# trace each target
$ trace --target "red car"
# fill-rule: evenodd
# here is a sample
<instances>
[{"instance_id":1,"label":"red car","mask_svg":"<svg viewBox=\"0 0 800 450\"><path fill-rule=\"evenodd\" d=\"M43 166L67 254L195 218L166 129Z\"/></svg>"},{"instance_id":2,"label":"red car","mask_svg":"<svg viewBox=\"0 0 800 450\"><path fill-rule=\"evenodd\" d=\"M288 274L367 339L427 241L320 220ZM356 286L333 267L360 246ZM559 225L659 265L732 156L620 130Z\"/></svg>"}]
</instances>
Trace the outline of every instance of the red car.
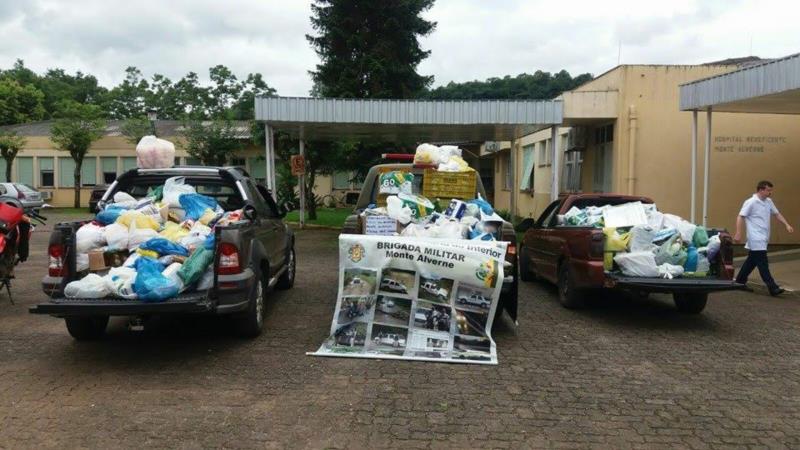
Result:
<instances>
[{"instance_id":1,"label":"red car","mask_svg":"<svg viewBox=\"0 0 800 450\"><path fill-rule=\"evenodd\" d=\"M721 245L719 256L715 258L711 272L717 274L715 278L679 278L669 279L659 278L629 277L604 270L604 236L601 228L558 225L558 215L564 215L571 207L583 208L591 206L616 205L638 201L647 204L654 203L650 198L612 194L574 194L551 203L537 220L528 219L519 226L521 230L526 231L519 252L520 279L524 281L531 281L538 278L558 285L559 300L566 308L576 308L582 306L591 290L612 289L628 291L643 295L655 292L672 293L677 309L683 312L697 314L704 309L710 292L744 288L732 280L734 276L732 242L730 235L723 230L709 230L709 234L719 234Z\"/></svg>"}]
</instances>

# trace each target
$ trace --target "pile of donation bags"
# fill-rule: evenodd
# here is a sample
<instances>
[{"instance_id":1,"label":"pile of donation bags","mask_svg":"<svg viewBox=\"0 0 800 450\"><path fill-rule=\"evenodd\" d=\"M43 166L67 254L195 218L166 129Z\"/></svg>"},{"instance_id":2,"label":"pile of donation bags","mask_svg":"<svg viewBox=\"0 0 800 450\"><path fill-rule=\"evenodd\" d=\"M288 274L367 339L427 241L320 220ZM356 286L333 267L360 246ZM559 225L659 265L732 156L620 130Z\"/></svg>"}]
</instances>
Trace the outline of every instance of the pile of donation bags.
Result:
<instances>
[{"instance_id":1,"label":"pile of donation bags","mask_svg":"<svg viewBox=\"0 0 800 450\"><path fill-rule=\"evenodd\" d=\"M620 271L623 275L637 277L704 277L712 275L721 245L719 235L687 221L676 215L659 212L654 204L644 204L640 202L630 202L619 205L589 206L585 208L574 207L558 219L561 226L586 226L604 229L604 267L606 271Z\"/></svg>"},{"instance_id":2,"label":"pile of donation bags","mask_svg":"<svg viewBox=\"0 0 800 450\"><path fill-rule=\"evenodd\" d=\"M76 268L78 273L88 270L92 272L79 280L70 282L63 291L67 298L102 298L108 296L145 301L162 301L176 296L183 291L209 289L213 285L214 229L242 219L242 210L225 212L214 198L196 193L195 188L185 182L185 177L173 177L166 180L163 186L151 188L145 198L137 199L124 192L116 192L113 201L97 214L95 220L81 226L76 233Z\"/></svg>"},{"instance_id":3,"label":"pile of donation bags","mask_svg":"<svg viewBox=\"0 0 800 450\"><path fill-rule=\"evenodd\" d=\"M378 207L373 204L361 213L361 222L366 222L376 216L383 216L394 220L386 234L414 237L490 240L498 240L504 220L494 210L491 204L478 195L473 199L451 198L430 200L424 196L413 192L415 174L402 170L395 170L379 174L379 194L385 195L386 207ZM413 163L435 166L437 172L457 172L463 175L473 171L461 157L461 149L455 146L437 146L429 144L422 144L417 147ZM463 180L474 180L467 190L475 196L474 177L465 176ZM452 174L460 179L460 174Z\"/></svg>"}]
</instances>

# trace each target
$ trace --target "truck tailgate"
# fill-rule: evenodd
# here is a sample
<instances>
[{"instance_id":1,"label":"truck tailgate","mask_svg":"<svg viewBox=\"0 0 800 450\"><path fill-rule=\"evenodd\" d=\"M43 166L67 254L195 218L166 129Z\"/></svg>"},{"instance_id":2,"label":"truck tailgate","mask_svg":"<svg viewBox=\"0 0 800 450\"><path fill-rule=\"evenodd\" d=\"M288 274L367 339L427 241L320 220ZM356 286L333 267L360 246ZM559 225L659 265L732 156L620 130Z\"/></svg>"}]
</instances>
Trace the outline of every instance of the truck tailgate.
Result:
<instances>
[{"instance_id":1,"label":"truck tailgate","mask_svg":"<svg viewBox=\"0 0 800 450\"><path fill-rule=\"evenodd\" d=\"M30 312L36 314L46 314L58 316L93 315L133 315L179 313L201 313L211 311L215 303L209 297L207 291L185 293L173 298L160 302L145 302L138 300L130 300L115 298L86 299L76 298L55 298L30 308Z\"/></svg>"},{"instance_id":2,"label":"truck tailgate","mask_svg":"<svg viewBox=\"0 0 800 450\"><path fill-rule=\"evenodd\" d=\"M666 293L683 292L711 292L743 289L745 286L732 280L726 280L706 278L676 278L672 279L637 277L628 277L620 275L608 275L614 286L621 288L642 290L650 292L662 292Z\"/></svg>"}]
</instances>

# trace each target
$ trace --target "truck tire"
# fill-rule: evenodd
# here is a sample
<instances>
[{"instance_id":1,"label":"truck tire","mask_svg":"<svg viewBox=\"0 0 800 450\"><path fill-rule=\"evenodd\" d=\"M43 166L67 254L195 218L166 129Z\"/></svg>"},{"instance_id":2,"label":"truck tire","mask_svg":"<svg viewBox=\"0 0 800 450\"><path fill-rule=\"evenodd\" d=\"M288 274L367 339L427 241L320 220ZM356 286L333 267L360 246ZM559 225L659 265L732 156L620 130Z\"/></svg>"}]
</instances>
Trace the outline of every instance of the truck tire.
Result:
<instances>
[{"instance_id":1,"label":"truck tire","mask_svg":"<svg viewBox=\"0 0 800 450\"><path fill-rule=\"evenodd\" d=\"M708 293L674 293L673 297L676 307L679 312L687 314L698 314L702 312L706 306L708 297Z\"/></svg>"},{"instance_id":2,"label":"truck tire","mask_svg":"<svg viewBox=\"0 0 800 450\"><path fill-rule=\"evenodd\" d=\"M264 297L266 289L266 283L264 277L259 270L257 273L257 281L254 285L249 301L247 310L236 318L236 333L242 337L249 338L254 338L260 335L263 328L264 308L265 308Z\"/></svg>"},{"instance_id":3,"label":"truck tire","mask_svg":"<svg viewBox=\"0 0 800 450\"><path fill-rule=\"evenodd\" d=\"M567 309L577 309L585 306L585 300L582 292L575 288L575 284L569 269L568 264L565 262L560 265L557 287L558 285L558 298L560 303Z\"/></svg>"},{"instance_id":4,"label":"truck tire","mask_svg":"<svg viewBox=\"0 0 800 450\"><path fill-rule=\"evenodd\" d=\"M276 288L282 290L287 290L293 287L296 271L296 256L294 247L293 246L289 252L287 264L286 269L283 273L279 278L276 284Z\"/></svg>"},{"instance_id":5,"label":"truck tire","mask_svg":"<svg viewBox=\"0 0 800 450\"><path fill-rule=\"evenodd\" d=\"M86 341L97 340L103 337L109 320L109 316L80 316L78 317L66 317L65 321L68 332L75 340L82 341Z\"/></svg>"},{"instance_id":6,"label":"truck tire","mask_svg":"<svg viewBox=\"0 0 800 450\"><path fill-rule=\"evenodd\" d=\"M525 282L529 282L536 281L536 275L530 271L530 261L528 253L526 247L522 246L520 249L518 261L519 267L519 272L520 280Z\"/></svg>"}]
</instances>

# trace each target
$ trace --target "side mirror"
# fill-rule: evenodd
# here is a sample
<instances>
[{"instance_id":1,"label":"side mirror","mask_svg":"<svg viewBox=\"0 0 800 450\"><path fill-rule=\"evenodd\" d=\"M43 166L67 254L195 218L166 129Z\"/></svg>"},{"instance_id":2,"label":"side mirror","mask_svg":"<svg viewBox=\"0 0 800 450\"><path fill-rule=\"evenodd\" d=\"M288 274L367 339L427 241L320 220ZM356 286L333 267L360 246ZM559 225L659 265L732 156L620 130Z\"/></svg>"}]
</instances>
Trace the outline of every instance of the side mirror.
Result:
<instances>
[{"instance_id":1,"label":"side mirror","mask_svg":"<svg viewBox=\"0 0 800 450\"><path fill-rule=\"evenodd\" d=\"M516 226L515 230L518 232L526 232L528 229L537 227L536 226L536 221L532 218L527 218L523 220Z\"/></svg>"},{"instance_id":2,"label":"side mirror","mask_svg":"<svg viewBox=\"0 0 800 450\"><path fill-rule=\"evenodd\" d=\"M257 218L257 213L255 207L251 205L246 205L243 209L243 216L250 221L255 221Z\"/></svg>"}]
</instances>

